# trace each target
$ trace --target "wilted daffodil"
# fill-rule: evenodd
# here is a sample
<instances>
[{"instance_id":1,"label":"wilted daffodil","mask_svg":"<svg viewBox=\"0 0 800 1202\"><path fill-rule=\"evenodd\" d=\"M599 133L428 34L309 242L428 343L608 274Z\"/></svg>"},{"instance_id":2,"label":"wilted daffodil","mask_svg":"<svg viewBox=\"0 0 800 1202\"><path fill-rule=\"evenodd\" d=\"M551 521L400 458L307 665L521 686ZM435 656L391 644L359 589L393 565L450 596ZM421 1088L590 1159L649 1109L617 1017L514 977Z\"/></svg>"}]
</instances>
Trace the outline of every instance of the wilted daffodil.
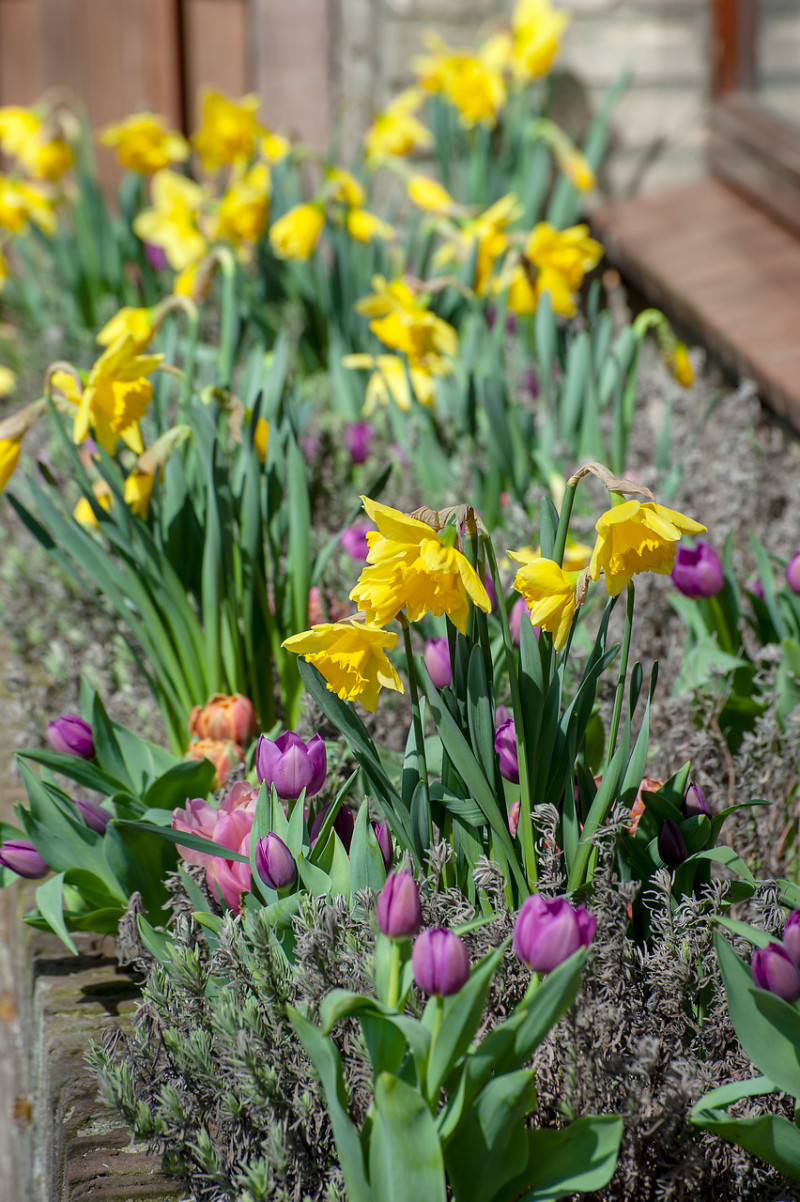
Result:
<instances>
[{"instance_id":1,"label":"wilted daffodil","mask_svg":"<svg viewBox=\"0 0 800 1202\"><path fill-rule=\"evenodd\" d=\"M681 342L676 342L668 363L675 378L680 385L685 388L690 387L694 379L693 370L686 345Z\"/></svg>"},{"instance_id":2,"label":"wilted daffodil","mask_svg":"<svg viewBox=\"0 0 800 1202\"><path fill-rule=\"evenodd\" d=\"M289 637L281 644L285 649L304 656L307 661L315 666L326 680L328 689L344 700L359 701L369 712L375 712L381 686L403 693L404 689L401 679L385 653L396 645L397 635L368 622L344 621L337 623L323 623L314 625L310 630Z\"/></svg>"},{"instance_id":3,"label":"wilted daffodil","mask_svg":"<svg viewBox=\"0 0 800 1202\"><path fill-rule=\"evenodd\" d=\"M365 612L368 622L382 625L394 619L404 607L409 621L417 621L429 612L437 616L447 614L460 631L465 634L470 600L488 614L492 606L486 590L470 562L451 542L452 529L443 537L428 524L363 496L364 509L379 529L368 534L369 549L367 564L349 597Z\"/></svg>"},{"instance_id":4,"label":"wilted daffodil","mask_svg":"<svg viewBox=\"0 0 800 1202\"><path fill-rule=\"evenodd\" d=\"M115 150L119 163L126 169L145 175L151 175L173 164L185 161L189 154L189 144L180 134L167 128L163 117L147 112L131 115L121 122L107 127L100 134L101 143Z\"/></svg>"},{"instance_id":5,"label":"wilted daffodil","mask_svg":"<svg viewBox=\"0 0 800 1202\"><path fill-rule=\"evenodd\" d=\"M404 157L421 150L429 149L433 144L433 136L424 124L414 115L424 100L424 95L419 89L409 88L400 93L377 117L365 136L365 150L367 165L374 166L383 158Z\"/></svg>"},{"instance_id":6,"label":"wilted daffodil","mask_svg":"<svg viewBox=\"0 0 800 1202\"><path fill-rule=\"evenodd\" d=\"M5 489L18 463L20 456L22 439L38 420L47 411L47 400L41 399L26 406L21 410L0 421L0 493ZM15 381L10 370L0 366L0 396L9 395ZM10 378L5 380L8 388L3 387L3 376L7 371Z\"/></svg>"},{"instance_id":7,"label":"wilted daffodil","mask_svg":"<svg viewBox=\"0 0 800 1202\"><path fill-rule=\"evenodd\" d=\"M576 608L575 591L580 572L566 572L551 559L539 558L523 563L514 580L513 586L523 597L529 609L531 623L552 634L555 648L559 652L564 646ZM520 556L509 551L510 558L520 561Z\"/></svg>"},{"instance_id":8,"label":"wilted daffodil","mask_svg":"<svg viewBox=\"0 0 800 1202\"><path fill-rule=\"evenodd\" d=\"M368 417L378 406L386 408L392 401L404 412L410 412L414 396L422 406L432 406L435 398L434 376L442 376L452 370L449 361L437 356L428 356L424 366L417 366L398 355L373 355L357 353L342 357L343 366L353 369L374 369L367 385L364 408L364 412Z\"/></svg>"},{"instance_id":9,"label":"wilted daffodil","mask_svg":"<svg viewBox=\"0 0 800 1202\"><path fill-rule=\"evenodd\" d=\"M398 279L388 282L381 276L377 275L372 278L373 293L356 303L356 312L376 319L370 322L370 330L390 348L404 352L412 362L423 360L426 355L433 354L456 355L458 346L457 333L453 327L430 311L423 299L416 295L404 280Z\"/></svg>"},{"instance_id":10,"label":"wilted daffodil","mask_svg":"<svg viewBox=\"0 0 800 1202\"><path fill-rule=\"evenodd\" d=\"M515 79L522 82L545 75L550 69L560 47L561 39L570 19L569 15L561 10L553 9L548 0L519 0L512 15L512 35L511 66Z\"/></svg>"},{"instance_id":11,"label":"wilted daffodil","mask_svg":"<svg viewBox=\"0 0 800 1202\"><path fill-rule=\"evenodd\" d=\"M706 527L687 516L653 502L641 502L630 500L609 510L601 516L596 525L598 535L590 565L590 577L596 581L603 572L608 593L614 597L629 583L633 575L643 572L650 572L667 575L671 573L676 551L675 545L684 534L695 535L706 531Z\"/></svg>"},{"instance_id":12,"label":"wilted daffodil","mask_svg":"<svg viewBox=\"0 0 800 1202\"><path fill-rule=\"evenodd\" d=\"M191 180L175 172L166 169L155 174L152 183L152 207L143 211L134 219L133 228L139 238L163 249L171 268L179 272L200 261L207 251L209 243L197 224L205 198L204 190Z\"/></svg>"},{"instance_id":13,"label":"wilted daffodil","mask_svg":"<svg viewBox=\"0 0 800 1202\"><path fill-rule=\"evenodd\" d=\"M269 232L270 243L274 254L279 258L305 261L313 254L322 233L325 219L324 205L318 204L301 204L291 209L274 223Z\"/></svg>"},{"instance_id":14,"label":"wilted daffodil","mask_svg":"<svg viewBox=\"0 0 800 1202\"><path fill-rule=\"evenodd\" d=\"M430 33L425 41L432 54L416 59L412 65L420 79L420 87L433 94L441 93L458 109L463 123L471 127L480 122L495 123L498 113L505 103L507 94L502 71L502 61L498 61L495 54L500 44L493 39L483 45L477 54L451 49L436 34Z\"/></svg>"},{"instance_id":15,"label":"wilted daffodil","mask_svg":"<svg viewBox=\"0 0 800 1202\"><path fill-rule=\"evenodd\" d=\"M203 94L201 127L191 140L199 155L205 170L213 171L225 165L230 165L253 157L260 129L256 115L260 106L260 98L254 94L247 95L239 101L235 101L221 93L209 89Z\"/></svg>"},{"instance_id":16,"label":"wilted daffodil","mask_svg":"<svg viewBox=\"0 0 800 1202\"><path fill-rule=\"evenodd\" d=\"M152 398L153 386L148 377L163 359L162 355L139 355L132 336L127 335L106 350L92 368L86 385L82 392L73 375L60 370L53 373L50 384L78 407L74 422L74 441L80 444L93 431L98 442L109 453L113 453L119 438L132 450L141 455L143 448L138 425Z\"/></svg>"}]
</instances>

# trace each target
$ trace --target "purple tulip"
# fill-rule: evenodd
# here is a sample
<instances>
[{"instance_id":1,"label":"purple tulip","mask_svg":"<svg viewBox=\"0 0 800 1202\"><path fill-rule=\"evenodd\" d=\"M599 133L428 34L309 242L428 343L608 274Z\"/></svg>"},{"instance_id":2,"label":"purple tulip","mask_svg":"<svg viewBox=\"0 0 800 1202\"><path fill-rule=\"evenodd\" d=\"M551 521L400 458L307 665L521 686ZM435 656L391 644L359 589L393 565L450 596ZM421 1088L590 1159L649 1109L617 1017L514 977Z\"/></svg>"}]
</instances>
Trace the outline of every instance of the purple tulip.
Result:
<instances>
[{"instance_id":1,"label":"purple tulip","mask_svg":"<svg viewBox=\"0 0 800 1202\"><path fill-rule=\"evenodd\" d=\"M440 927L424 930L415 941L412 953L412 964L415 980L423 992L444 997L457 993L468 980L470 973L470 961L466 946L456 934L447 928Z\"/></svg>"},{"instance_id":2,"label":"purple tulip","mask_svg":"<svg viewBox=\"0 0 800 1202\"><path fill-rule=\"evenodd\" d=\"M50 870L48 864L29 841L20 839L6 841L0 844L0 867L9 869L21 877L29 879L38 879L45 876Z\"/></svg>"},{"instance_id":3,"label":"purple tulip","mask_svg":"<svg viewBox=\"0 0 800 1202\"><path fill-rule=\"evenodd\" d=\"M791 591L796 594L800 594L800 552L794 554L787 566L786 573L786 577L788 585Z\"/></svg>"},{"instance_id":4,"label":"purple tulip","mask_svg":"<svg viewBox=\"0 0 800 1202\"><path fill-rule=\"evenodd\" d=\"M424 655L425 664L433 684L440 689L447 687L452 682L452 670L448 640L446 636L430 638L425 644Z\"/></svg>"},{"instance_id":5,"label":"purple tulip","mask_svg":"<svg viewBox=\"0 0 800 1202\"><path fill-rule=\"evenodd\" d=\"M346 423L343 433L343 443L350 454L352 465L362 465L369 456L375 436L373 429L366 422Z\"/></svg>"},{"instance_id":6,"label":"purple tulip","mask_svg":"<svg viewBox=\"0 0 800 1202\"><path fill-rule=\"evenodd\" d=\"M334 820L333 828L348 852L351 844L354 831L354 821L352 813L346 806L341 806ZM316 841L325 819L330 803L322 808L315 818L310 831L310 838L312 846Z\"/></svg>"},{"instance_id":7,"label":"purple tulip","mask_svg":"<svg viewBox=\"0 0 800 1202\"><path fill-rule=\"evenodd\" d=\"M783 938L783 947L795 965L800 969L800 910L794 910L788 917L784 931Z\"/></svg>"},{"instance_id":8,"label":"purple tulip","mask_svg":"<svg viewBox=\"0 0 800 1202\"><path fill-rule=\"evenodd\" d=\"M96 755L91 726L79 716L72 714L65 714L48 724L48 737L50 744L54 751L75 756L84 759L92 759Z\"/></svg>"},{"instance_id":9,"label":"purple tulip","mask_svg":"<svg viewBox=\"0 0 800 1202\"><path fill-rule=\"evenodd\" d=\"M393 843L388 825L386 821L379 824L373 822L373 828L383 859L386 870L388 873L391 868L393 860Z\"/></svg>"},{"instance_id":10,"label":"purple tulip","mask_svg":"<svg viewBox=\"0 0 800 1202\"><path fill-rule=\"evenodd\" d=\"M369 544L367 540L367 533L374 530L374 526L367 521L345 529L340 537L340 545L351 558L359 562L365 561L369 550Z\"/></svg>"},{"instance_id":11,"label":"purple tulip","mask_svg":"<svg viewBox=\"0 0 800 1202\"><path fill-rule=\"evenodd\" d=\"M526 899L518 915L514 929L513 944L517 956L535 972L544 973L552 971L580 948L589 946L595 934L596 918L582 906L575 908L564 898L545 898L540 894L535 894Z\"/></svg>"},{"instance_id":12,"label":"purple tulip","mask_svg":"<svg viewBox=\"0 0 800 1202\"><path fill-rule=\"evenodd\" d=\"M658 854L665 865L673 869L679 867L685 860L689 852L681 829L673 819L665 819L659 826L657 841Z\"/></svg>"},{"instance_id":13,"label":"purple tulip","mask_svg":"<svg viewBox=\"0 0 800 1202\"><path fill-rule=\"evenodd\" d=\"M157 271L167 270L168 263L165 251L159 246L146 242L144 246L146 257L152 268Z\"/></svg>"},{"instance_id":14,"label":"purple tulip","mask_svg":"<svg viewBox=\"0 0 800 1202\"><path fill-rule=\"evenodd\" d=\"M538 376L535 370L531 369L526 372L524 377L527 391L534 400L539 395L539 385Z\"/></svg>"},{"instance_id":15,"label":"purple tulip","mask_svg":"<svg viewBox=\"0 0 800 1202\"><path fill-rule=\"evenodd\" d=\"M511 783L519 783L519 771L517 746L514 717L510 717L496 728L495 749L499 759L500 774Z\"/></svg>"},{"instance_id":16,"label":"purple tulip","mask_svg":"<svg viewBox=\"0 0 800 1202\"><path fill-rule=\"evenodd\" d=\"M388 876L378 900L377 919L379 927L383 934L391 938L408 938L416 934L422 923L421 903L417 883L410 872L402 871Z\"/></svg>"},{"instance_id":17,"label":"purple tulip","mask_svg":"<svg viewBox=\"0 0 800 1202\"><path fill-rule=\"evenodd\" d=\"M319 734L313 736L307 743L294 732L288 731L273 742L262 735L258 740L256 752L256 770L258 779L270 786L274 785L277 795L283 800L296 800L305 788L307 798L316 795L324 783L327 765L325 744Z\"/></svg>"},{"instance_id":18,"label":"purple tulip","mask_svg":"<svg viewBox=\"0 0 800 1202\"><path fill-rule=\"evenodd\" d=\"M763 602L765 598L764 586L760 578L757 578L749 587L749 591L755 596Z\"/></svg>"},{"instance_id":19,"label":"purple tulip","mask_svg":"<svg viewBox=\"0 0 800 1202\"><path fill-rule=\"evenodd\" d=\"M724 585L724 573L722 563L715 549L708 543L700 541L694 547L682 546L677 547L672 573L672 581L680 592L691 599L700 599L713 597L721 591Z\"/></svg>"},{"instance_id":20,"label":"purple tulip","mask_svg":"<svg viewBox=\"0 0 800 1202\"><path fill-rule=\"evenodd\" d=\"M257 841L255 859L257 872L264 883L270 888L276 891L285 889L292 885L297 878L296 864L288 847L276 833L272 832Z\"/></svg>"},{"instance_id":21,"label":"purple tulip","mask_svg":"<svg viewBox=\"0 0 800 1202\"><path fill-rule=\"evenodd\" d=\"M495 611L497 603L497 596L493 581L490 573L487 572L484 577L484 585L490 601L491 612Z\"/></svg>"},{"instance_id":22,"label":"purple tulip","mask_svg":"<svg viewBox=\"0 0 800 1202\"><path fill-rule=\"evenodd\" d=\"M755 984L759 987L767 990L791 1003L800 999L800 971L780 944L772 942L765 948L759 948L753 954L751 963Z\"/></svg>"},{"instance_id":23,"label":"purple tulip","mask_svg":"<svg viewBox=\"0 0 800 1202\"><path fill-rule=\"evenodd\" d=\"M112 815L98 803L81 799L75 799L75 805L86 825L98 834L104 834Z\"/></svg>"},{"instance_id":24,"label":"purple tulip","mask_svg":"<svg viewBox=\"0 0 800 1202\"><path fill-rule=\"evenodd\" d=\"M703 792L694 780L689 785L685 792L681 808L683 818L690 818L702 815L710 818L712 814L710 806Z\"/></svg>"}]
</instances>

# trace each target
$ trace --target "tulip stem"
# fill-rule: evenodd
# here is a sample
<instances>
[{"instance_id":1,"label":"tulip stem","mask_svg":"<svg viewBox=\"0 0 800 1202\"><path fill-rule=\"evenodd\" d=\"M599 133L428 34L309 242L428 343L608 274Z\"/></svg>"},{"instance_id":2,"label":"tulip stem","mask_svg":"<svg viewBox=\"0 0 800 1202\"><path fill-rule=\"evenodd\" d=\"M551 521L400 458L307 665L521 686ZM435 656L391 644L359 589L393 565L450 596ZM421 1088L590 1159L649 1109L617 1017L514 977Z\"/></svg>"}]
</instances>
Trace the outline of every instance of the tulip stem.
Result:
<instances>
[{"instance_id":1,"label":"tulip stem","mask_svg":"<svg viewBox=\"0 0 800 1202\"><path fill-rule=\"evenodd\" d=\"M395 938L391 942L390 973L386 999L386 1005L392 1009L396 1009L398 1003L400 988L400 950L398 942Z\"/></svg>"},{"instance_id":2,"label":"tulip stem","mask_svg":"<svg viewBox=\"0 0 800 1202\"><path fill-rule=\"evenodd\" d=\"M428 834L429 846L433 841L431 805L427 764L425 752L424 731L421 716L418 687L409 626L404 614L400 614L399 619L403 633L404 647L407 664L409 687L416 746L418 772L423 783L427 807Z\"/></svg>"},{"instance_id":3,"label":"tulip stem","mask_svg":"<svg viewBox=\"0 0 800 1202\"><path fill-rule=\"evenodd\" d=\"M629 581L627 588L627 600L620 669L618 679L611 724L603 772L607 772L615 751L621 716L627 674L633 619L635 592L633 582Z\"/></svg>"}]
</instances>

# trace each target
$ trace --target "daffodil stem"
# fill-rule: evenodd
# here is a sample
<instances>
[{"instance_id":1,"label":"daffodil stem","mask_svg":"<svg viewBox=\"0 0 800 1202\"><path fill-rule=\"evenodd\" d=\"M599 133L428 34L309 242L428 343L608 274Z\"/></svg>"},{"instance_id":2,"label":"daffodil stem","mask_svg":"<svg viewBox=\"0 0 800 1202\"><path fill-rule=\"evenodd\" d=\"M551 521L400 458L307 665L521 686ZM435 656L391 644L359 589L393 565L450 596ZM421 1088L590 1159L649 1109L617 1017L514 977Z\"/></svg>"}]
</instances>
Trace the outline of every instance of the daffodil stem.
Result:
<instances>
[{"instance_id":1,"label":"daffodil stem","mask_svg":"<svg viewBox=\"0 0 800 1202\"><path fill-rule=\"evenodd\" d=\"M562 565L577 483L568 482L565 489L553 551L553 560L560 566Z\"/></svg>"},{"instance_id":2,"label":"daffodil stem","mask_svg":"<svg viewBox=\"0 0 800 1202\"><path fill-rule=\"evenodd\" d=\"M409 692L412 709L412 719L414 726L418 765L418 770L423 784L427 806L429 843L433 838L431 807L427 764L425 752L424 731L421 716L416 674L416 668L413 655L409 625L402 614L400 621L403 632L404 648L406 657L409 685Z\"/></svg>"},{"instance_id":3,"label":"daffodil stem","mask_svg":"<svg viewBox=\"0 0 800 1202\"><path fill-rule=\"evenodd\" d=\"M196 308L194 312L187 314L187 344L183 367L184 379L179 401L180 411L184 411L191 397L193 385L194 367L199 329L199 312Z\"/></svg>"},{"instance_id":4,"label":"daffodil stem","mask_svg":"<svg viewBox=\"0 0 800 1202\"><path fill-rule=\"evenodd\" d=\"M223 279L221 313L221 329L219 355L219 374L221 386L231 388L232 379L236 321L235 262L232 256L226 256L219 259Z\"/></svg>"},{"instance_id":5,"label":"daffodil stem","mask_svg":"<svg viewBox=\"0 0 800 1202\"><path fill-rule=\"evenodd\" d=\"M520 813L518 829L521 835L524 874L529 887L532 891L538 880L538 873L533 826L531 819L531 796L525 737L524 717L517 670L517 662L512 642L507 612L503 600L503 590L493 546L489 537L484 536L484 547L492 580L498 600L497 613L501 628L506 658L517 741L520 793Z\"/></svg>"},{"instance_id":6,"label":"daffodil stem","mask_svg":"<svg viewBox=\"0 0 800 1202\"><path fill-rule=\"evenodd\" d=\"M627 600L621 660L613 711L603 772L607 772L616 747L626 683L633 619L635 592L633 582L629 581L627 588Z\"/></svg>"}]
</instances>

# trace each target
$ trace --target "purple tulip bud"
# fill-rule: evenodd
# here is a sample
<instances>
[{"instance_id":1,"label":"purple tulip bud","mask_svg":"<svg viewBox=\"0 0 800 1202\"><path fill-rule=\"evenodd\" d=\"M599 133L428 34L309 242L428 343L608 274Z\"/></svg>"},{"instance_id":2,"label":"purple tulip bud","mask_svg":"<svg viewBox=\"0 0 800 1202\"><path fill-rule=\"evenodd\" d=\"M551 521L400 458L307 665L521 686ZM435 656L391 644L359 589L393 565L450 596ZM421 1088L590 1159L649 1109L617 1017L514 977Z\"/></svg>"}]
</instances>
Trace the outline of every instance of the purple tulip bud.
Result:
<instances>
[{"instance_id":1,"label":"purple tulip bud","mask_svg":"<svg viewBox=\"0 0 800 1202\"><path fill-rule=\"evenodd\" d=\"M751 964L755 983L758 987L768 990L791 1004L800 998L800 971L780 944L772 942L765 948L759 948L753 954Z\"/></svg>"},{"instance_id":2,"label":"purple tulip bud","mask_svg":"<svg viewBox=\"0 0 800 1202\"><path fill-rule=\"evenodd\" d=\"M391 868L393 860L393 843L388 825L386 821L379 824L373 822L373 828L385 865L386 871L389 872Z\"/></svg>"},{"instance_id":3,"label":"purple tulip bud","mask_svg":"<svg viewBox=\"0 0 800 1202\"><path fill-rule=\"evenodd\" d=\"M277 795L283 800L296 800L305 788L307 798L316 795L324 783L327 765L325 744L319 734L312 737L307 744L295 732L287 731L273 742L262 735L258 741L256 752L256 770L258 779L270 786L274 785Z\"/></svg>"},{"instance_id":4,"label":"purple tulip bud","mask_svg":"<svg viewBox=\"0 0 800 1202\"><path fill-rule=\"evenodd\" d=\"M690 818L702 815L710 818L712 814L710 806L703 792L695 782L691 782L685 792L681 808L683 818Z\"/></svg>"},{"instance_id":5,"label":"purple tulip bud","mask_svg":"<svg viewBox=\"0 0 800 1202\"><path fill-rule=\"evenodd\" d=\"M665 819L659 826L657 841L658 854L665 865L671 868L678 868L687 857L688 851L684 836L678 824L673 819Z\"/></svg>"},{"instance_id":6,"label":"purple tulip bud","mask_svg":"<svg viewBox=\"0 0 800 1202\"><path fill-rule=\"evenodd\" d=\"M513 945L517 956L535 972L544 973L552 971L580 948L589 946L595 934L596 918L582 906L575 908L564 898L545 898L540 894L534 894L524 902L515 923Z\"/></svg>"},{"instance_id":7,"label":"purple tulip bud","mask_svg":"<svg viewBox=\"0 0 800 1202\"><path fill-rule=\"evenodd\" d=\"M349 852L354 830L354 821L352 813L346 806L341 806L334 820L333 828L339 837L345 848ZM324 822L325 817L329 808L329 803L322 808L315 818L310 831L310 838L312 846L314 845Z\"/></svg>"},{"instance_id":8,"label":"purple tulip bud","mask_svg":"<svg viewBox=\"0 0 800 1202\"><path fill-rule=\"evenodd\" d=\"M719 593L724 585L724 574L722 562L715 549L708 543L699 540L695 547L680 546L677 548L671 575L674 584L681 593L692 599L710 598Z\"/></svg>"},{"instance_id":9,"label":"purple tulip bud","mask_svg":"<svg viewBox=\"0 0 800 1202\"><path fill-rule=\"evenodd\" d=\"M144 246L146 258L155 271L167 270L168 262L165 251L159 246L146 242Z\"/></svg>"},{"instance_id":10,"label":"purple tulip bud","mask_svg":"<svg viewBox=\"0 0 800 1202\"><path fill-rule=\"evenodd\" d=\"M0 844L0 867L8 868L19 876L29 879L38 879L45 876L50 870L48 864L29 841L20 839L6 841Z\"/></svg>"},{"instance_id":11,"label":"purple tulip bud","mask_svg":"<svg viewBox=\"0 0 800 1202\"><path fill-rule=\"evenodd\" d=\"M424 930L415 941L412 953L412 964L415 980L423 992L444 997L457 993L469 979L470 965L469 955L465 944L454 932L442 927Z\"/></svg>"},{"instance_id":12,"label":"purple tulip bud","mask_svg":"<svg viewBox=\"0 0 800 1202\"><path fill-rule=\"evenodd\" d=\"M527 391L534 400L539 394L539 383L537 373L531 369L526 372L524 377Z\"/></svg>"},{"instance_id":13,"label":"purple tulip bud","mask_svg":"<svg viewBox=\"0 0 800 1202\"><path fill-rule=\"evenodd\" d=\"M765 594L763 584L759 577L749 587L749 591L755 596L763 602L765 599Z\"/></svg>"},{"instance_id":14,"label":"purple tulip bud","mask_svg":"<svg viewBox=\"0 0 800 1202\"><path fill-rule=\"evenodd\" d=\"M345 529L340 537L340 545L351 558L359 562L365 561L369 550L369 544L367 540L367 533L374 530L374 526L368 521Z\"/></svg>"},{"instance_id":15,"label":"purple tulip bud","mask_svg":"<svg viewBox=\"0 0 800 1202\"><path fill-rule=\"evenodd\" d=\"M257 842L255 857L256 869L263 882L270 888L277 891L285 889L292 885L297 878L297 868L289 848L277 834L271 832Z\"/></svg>"},{"instance_id":16,"label":"purple tulip bud","mask_svg":"<svg viewBox=\"0 0 800 1202\"><path fill-rule=\"evenodd\" d=\"M112 815L98 803L81 799L75 799L75 805L86 825L99 834L104 834Z\"/></svg>"},{"instance_id":17,"label":"purple tulip bud","mask_svg":"<svg viewBox=\"0 0 800 1202\"><path fill-rule=\"evenodd\" d=\"M352 465L362 465L369 456L375 436L373 429L366 423L358 422L345 425L343 433L343 443L350 454Z\"/></svg>"},{"instance_id":18,"label":"purple tulip bud","mask_svg":"<svg viewBox=\"0 0 800 1202\"><path fill-rule=\"evenodd\" d=\"M491 612L495 611L497 603L497 596L493 581L490 573L487 572L484 577L484 585L490 601Z\"/></svg>"},{"instance_id":19,"label":"purple tulip bud","mask_svg":"<svg viewBox=\"0 0 800 1202\"><path fill-rule=\"evenodd\" d=\"M72 714L65 714L48 724L48 737L50 744L54 751L75 756L84 759L92 759L95 755L95 747L93 739L91 726L79 716Z\"/></svg>"},{"instance_id":20,"label":"purple tulip bud","mask_svg":"<svg viewBox=\"0 0 800 1202\"><path fill-rule=\"evenodd\" d=\"M510 717L496 728L495 749L498 756L501 775L511 783L519 783L519 771L517 745L514 718Z\"/></svg>"},{"instance_id":21,"label":"purple tulip bud","mask_svg":"<svg viewBox=\"0 0 800 1202\"><path fill-rule=\"evenodd\" d=\"M452 669L450 656L449 643L446 636L430 638L425 644L424 655L425 663L432 682L439 689L447 687L452 682Z\"/></svg>"},{"instance_id":22,"label":"purple tulip bud","mask_svg":"<svg viewBox=\"0 0 800 1202\"><path fill-rule=\"evenodd\" d=\"M786 570L786 577L788 585L791 591L796 594L800 594L800 552L794 554L789 563Z\"/></svg>"},{"instance_id":23,"label":"purple tulip bud","mask_svg":"<svg viewBox=\"0 0 800 1202\"><path fill-rule=\"evenodd\" d=\"M422 921L421 905L418 887L413 875L405 870L388 876L378 899L377 919L380 930L390 938L407 938L413 936L420 928Z\"/></svg>"},{"instance_id":24,"label":"purple tulip bud","mask_svg":"<svg viewBox=\"0 0 800 1202\"><path fill-rule=\"evenodd\" d=\"M784 931L783 938L783 945L785 950L795 965L800 969L800 910L794 910L788 917Z\"/></svg>"}]
</instances>

